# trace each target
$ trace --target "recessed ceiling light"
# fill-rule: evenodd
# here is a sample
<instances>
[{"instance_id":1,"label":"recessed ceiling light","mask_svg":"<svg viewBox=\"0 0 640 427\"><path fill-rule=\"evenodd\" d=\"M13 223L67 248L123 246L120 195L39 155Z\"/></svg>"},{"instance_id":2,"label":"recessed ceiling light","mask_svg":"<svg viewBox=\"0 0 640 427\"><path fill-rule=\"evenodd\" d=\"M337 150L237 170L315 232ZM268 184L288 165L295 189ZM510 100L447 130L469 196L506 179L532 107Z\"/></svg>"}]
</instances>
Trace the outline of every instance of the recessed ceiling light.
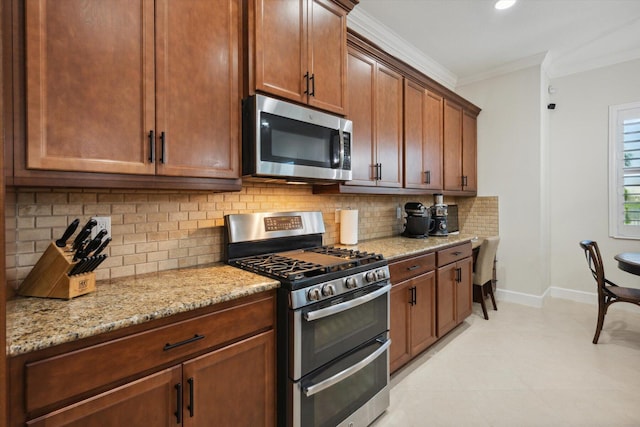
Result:
<instances>
[{"instance_id":1,"label":"recessed ceiling light","mask_svg":"<svg viewBox=\"0 0 640 427\"><path fill-rule=\"evenodd\" d=\"M513 6L516 2L516 0L497 0L494 7L499 10L501 10L509 8Z\"/></svg>"}]
</instances>

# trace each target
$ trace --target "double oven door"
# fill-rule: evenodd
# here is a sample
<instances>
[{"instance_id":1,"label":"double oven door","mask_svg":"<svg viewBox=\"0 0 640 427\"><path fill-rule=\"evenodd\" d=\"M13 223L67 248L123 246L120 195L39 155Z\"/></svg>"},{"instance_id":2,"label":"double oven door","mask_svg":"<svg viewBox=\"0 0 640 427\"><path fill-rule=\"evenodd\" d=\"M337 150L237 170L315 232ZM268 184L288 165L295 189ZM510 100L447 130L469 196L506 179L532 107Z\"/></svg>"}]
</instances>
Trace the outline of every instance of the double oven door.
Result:
<instances>
[{"instance_id":1,"label":"double oven door","mask_svg":"<svg viewBox=\"0 0 640 427\"><path fill-rule=\"evenodd\" d=\"M289 362L287 379L288 425L309 427L334 426L346 421L354 426L367 425L387 407L389 402L388 389L388 350L390 343L388 336L390 282L383 281L350 293L290 312L288 325L289 333Z\"/></svg>"}]
</instances>

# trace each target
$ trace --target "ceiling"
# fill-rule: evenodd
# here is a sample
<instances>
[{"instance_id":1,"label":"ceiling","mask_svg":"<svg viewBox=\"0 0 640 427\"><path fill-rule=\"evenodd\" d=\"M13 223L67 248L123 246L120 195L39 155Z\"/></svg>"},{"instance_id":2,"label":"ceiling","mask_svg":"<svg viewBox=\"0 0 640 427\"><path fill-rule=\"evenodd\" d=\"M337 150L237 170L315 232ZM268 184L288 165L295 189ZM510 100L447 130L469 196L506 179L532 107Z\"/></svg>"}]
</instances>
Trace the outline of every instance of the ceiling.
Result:
<instances>
[{"instance_id":1,"label":"ceiling","mask_svg":"<svg viewBox=\"0 0 640 427\"><path fill-rule=\"evenodd\" d=\"M543 62L550 77L563 75L633 59L640 58L640 0L520 0L510 9L500 11L493 8L494 0L360 0L359 4L349 16L349 27L404 60L451 87Z\"/></svg>"}]
</instances>

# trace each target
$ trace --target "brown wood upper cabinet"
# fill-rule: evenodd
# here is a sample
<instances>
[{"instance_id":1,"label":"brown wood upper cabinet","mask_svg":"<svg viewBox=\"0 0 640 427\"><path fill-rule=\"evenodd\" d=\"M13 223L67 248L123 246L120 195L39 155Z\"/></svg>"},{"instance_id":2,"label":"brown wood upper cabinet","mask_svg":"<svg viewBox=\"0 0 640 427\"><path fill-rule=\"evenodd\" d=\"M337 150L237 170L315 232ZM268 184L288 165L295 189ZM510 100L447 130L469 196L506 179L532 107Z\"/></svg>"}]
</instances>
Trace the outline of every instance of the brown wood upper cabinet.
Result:
<instances>
[{"instance_id":1,"label":"brown wood upper cabinet","mask_svg":"<svg viewBox=\"0 0 640 427\"><path fill-rule=\"evenodd\" d=\"M157 175L180 177L239 178L239 122L240 118L239 65L241 28L239 0L203 1L137 0L88 2L84 0L53 1L27 0L25 5L26 87L26 169L42 170Z\"/></svg>"},{"instance_id":2,"label":"brown wood upper cabinet","mask_svg":"<svg viewBox=\"0 0 640 427\"><path fill-rule=\"evenodd\" d=\"M477 140L476 134L477 122L477 115L467 111L461 106L449 100L444 100L444 190L477 192L477 173L476 166L477 150L476 146Z\"/></svg>"},{"instance_id":3,"label":"brown wood upper cabinet","mask_svg":"<svg viewBox=\"0 0 640 427\"><path fill-rule=\"evenodd\" d=\"M347 35L346 24L347 10L331 0L250 0L249 19L249 27L253 29L250 39L253 55L249 60L250 90L261 91L302 103L306 103L317 108L341 114L345 113L346 39Z\"/></svg>"},{"instance_id":4,"label":"brown wood upper cabinet","mask_svg":"<svg viewBox=\"0 0 640 427\"><path fill-rule=\"evenodd\" d=\"M408 79L405 79L404 92L404 188L435 190L443 190L443 97Z\"/></svg>"},{"instance_id":5,"label":"brown wood upper cabinet","mask_svg":"<svg viewBox=\"0 0 640 427\"><path fill-rule=\"evenodd\" d=\"M402 187L402 167L403 103L402 99L403 79L402 75L370 56L356 49L349 49L348 56L348 118L353 121L352 156L352 168L353 178L345 185L391 187Z\"/></svg>"}]
</instances>

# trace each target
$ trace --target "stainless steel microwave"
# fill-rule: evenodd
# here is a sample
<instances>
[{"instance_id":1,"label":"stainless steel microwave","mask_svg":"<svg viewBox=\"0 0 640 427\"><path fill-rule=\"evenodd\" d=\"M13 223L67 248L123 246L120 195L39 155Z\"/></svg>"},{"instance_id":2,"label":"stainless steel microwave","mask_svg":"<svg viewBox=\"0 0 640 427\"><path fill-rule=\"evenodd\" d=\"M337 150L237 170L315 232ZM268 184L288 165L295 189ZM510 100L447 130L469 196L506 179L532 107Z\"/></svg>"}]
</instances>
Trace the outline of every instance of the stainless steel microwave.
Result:
<instances>
[{"instance_id":1,"label":"stainless steel microwave","mask_svg":"<svg viewBox=\"0 0 640 427\"><path fill-rule=\"evenodd\" d=\"M352 122L347 119L262 95L256 95L243 100L243 143L242 158L244 176L291 181L316 182L348 181L352 179L351 161Z\"/></svg>"}]
</instances>

